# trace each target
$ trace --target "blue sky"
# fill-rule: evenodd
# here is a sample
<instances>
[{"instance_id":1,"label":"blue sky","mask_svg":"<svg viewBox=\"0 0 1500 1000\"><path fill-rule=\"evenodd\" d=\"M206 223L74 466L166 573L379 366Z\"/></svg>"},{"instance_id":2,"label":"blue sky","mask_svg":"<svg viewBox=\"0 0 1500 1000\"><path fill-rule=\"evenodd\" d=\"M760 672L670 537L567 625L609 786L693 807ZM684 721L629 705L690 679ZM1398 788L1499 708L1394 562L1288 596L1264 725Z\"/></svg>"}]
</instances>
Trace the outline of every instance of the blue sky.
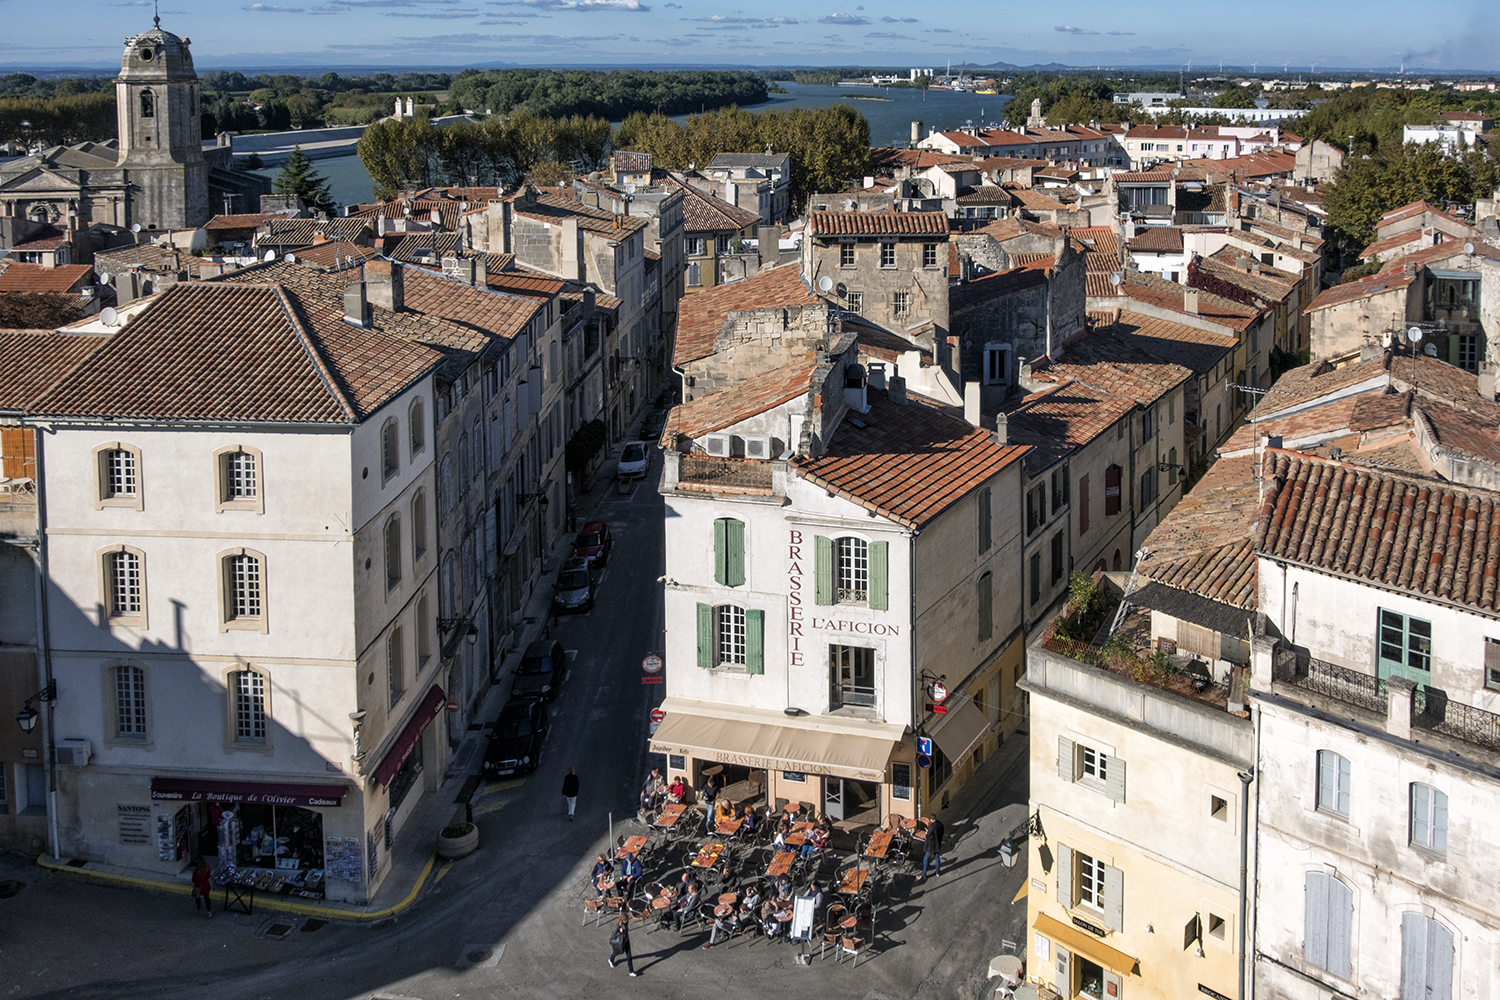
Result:
<instances>
[{"instance_id":1,"label":"blue sky","mask_svg":"<svg viewBox=\"0 0 1500 1000\"><path fill-rule=\"evenodd\" d=\"M949 58L974 64L1060 62L1072 65L1193 65L1194 69L1258 62L1261 70L1395 66L1399 61L1437 69L1500 70L1500 6L1489 0L1436 0L1422 5L1375 0L1354 4L1324 0L1261 0L1255 4L1182 7L1128 0L1025 5L991 3L918 4L879 0L843 5L816 0L759 0L754 5L722 0L283 0L162 0L162 26L191 39L199 68L391 66L694 64L942 66ZM6 30L0 65L117 65L123 37L150 26L152 1L0 0Z\"/></svg>"}]
</instances>

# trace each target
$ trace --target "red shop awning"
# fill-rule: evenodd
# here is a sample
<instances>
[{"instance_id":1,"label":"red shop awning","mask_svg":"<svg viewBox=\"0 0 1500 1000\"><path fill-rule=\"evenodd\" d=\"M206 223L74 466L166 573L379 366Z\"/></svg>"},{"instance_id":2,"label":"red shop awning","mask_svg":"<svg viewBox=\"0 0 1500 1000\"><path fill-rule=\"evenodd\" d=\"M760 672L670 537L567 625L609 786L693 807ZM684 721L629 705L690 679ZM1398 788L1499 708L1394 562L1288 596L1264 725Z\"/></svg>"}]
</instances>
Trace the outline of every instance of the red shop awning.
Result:
<instances>
[{"instance_id":1,"label":"red shop awning","mask_svg":"<svg viewBox=\"0 0 1500 1000\"><path fill-rule=\"evenodd\" d=\"M413 717L407 724L374 774L375 780L383 787L388 787L391 781L412 752L425 729L443 709L446 702L445 692L435 684L418 707Z\"/></svg>"},{"instance_id":2,"label":"red shop awning","mask_svg":"<svg viewBox=\"0 0 1500 1000\"><path fill-rule=\"evenodd\" d=\"M251 804L312 807L318 808L339 807L349 785L294 784L153 777L151 785L151 798L156 801L204 802L211 801Z\"/></svg>"}]
</instances>

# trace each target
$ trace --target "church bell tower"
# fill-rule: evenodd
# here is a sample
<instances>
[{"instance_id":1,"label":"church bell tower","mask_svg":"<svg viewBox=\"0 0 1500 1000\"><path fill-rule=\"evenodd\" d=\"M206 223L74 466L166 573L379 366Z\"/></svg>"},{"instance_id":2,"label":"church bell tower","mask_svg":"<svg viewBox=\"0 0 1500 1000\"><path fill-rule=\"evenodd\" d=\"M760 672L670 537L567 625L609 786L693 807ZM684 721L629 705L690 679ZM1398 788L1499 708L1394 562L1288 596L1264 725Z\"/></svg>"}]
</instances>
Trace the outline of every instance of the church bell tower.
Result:
<instances>
[{"instance_id":1,"label":"church bell tower","mask_svg":"<svg viewBox=\"0 0 1500 1000\"><path fill-rule=\"evenodd\" d=\"M202 152L200 118L200 87L189 49L190 40L160 29L158 16L154 28L125 40L121 72L116 81L119 157L117 166L123 170L130 190L126 224L138 224L144 229L197 227L209 219L208 167Z\"/></svg>"}]
</instances>

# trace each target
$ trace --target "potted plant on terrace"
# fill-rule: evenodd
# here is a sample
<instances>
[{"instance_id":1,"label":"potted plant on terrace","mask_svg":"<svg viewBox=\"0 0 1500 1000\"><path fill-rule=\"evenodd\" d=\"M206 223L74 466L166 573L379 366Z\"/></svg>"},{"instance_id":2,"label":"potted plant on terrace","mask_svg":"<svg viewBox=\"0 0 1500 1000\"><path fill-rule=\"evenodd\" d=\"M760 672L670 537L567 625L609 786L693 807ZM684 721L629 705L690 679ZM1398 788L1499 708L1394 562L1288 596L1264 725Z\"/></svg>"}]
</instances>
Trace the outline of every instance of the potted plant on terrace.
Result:
<instances>
[{"instance_id":1,"label":"potted plant on terrace","mask_svg":"<svg viewBox=\"0 0 1500 1000\"><path fill-rule=\"evenodd\" d=\"M474 852L478 845L478 827L469 822L457 822L444 827L440 832L437 839L437 852L440 857L450 860L462 858Z\"/></svg>"}]
</instances>

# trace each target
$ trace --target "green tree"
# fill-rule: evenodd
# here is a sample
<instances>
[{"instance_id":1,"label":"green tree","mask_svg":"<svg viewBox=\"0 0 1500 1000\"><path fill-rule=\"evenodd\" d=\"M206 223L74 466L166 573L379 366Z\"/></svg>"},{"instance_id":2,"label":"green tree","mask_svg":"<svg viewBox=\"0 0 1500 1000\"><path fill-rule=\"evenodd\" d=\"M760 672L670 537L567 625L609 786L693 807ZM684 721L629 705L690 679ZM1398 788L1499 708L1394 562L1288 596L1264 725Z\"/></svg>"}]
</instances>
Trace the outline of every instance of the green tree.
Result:
<instances>
[{"instance_id":1,"label":"green tree","mask_svg":"<svg viewBox=\"0 0 1500 1000\"><path fill-rule=\"evenodd\" d=\"M1209 106L1219 108L1238 108L1245 109L1255 107L1254 96L1248 88L1238 86L1234 86L1225 90L1210 101Z\"/></svg>"},{"instance_id":2,"label":"green tree","mask_svg":"<svg viewBox=\"0 0 1500 1000\"><path fill-rule=\"evenodd\" d=\"M296 145L273 182L274 193L296 195L310 208L331 214L337 208L329 193L326 180L314 171L311 162Z\"/></svg>"}]
</instances>

